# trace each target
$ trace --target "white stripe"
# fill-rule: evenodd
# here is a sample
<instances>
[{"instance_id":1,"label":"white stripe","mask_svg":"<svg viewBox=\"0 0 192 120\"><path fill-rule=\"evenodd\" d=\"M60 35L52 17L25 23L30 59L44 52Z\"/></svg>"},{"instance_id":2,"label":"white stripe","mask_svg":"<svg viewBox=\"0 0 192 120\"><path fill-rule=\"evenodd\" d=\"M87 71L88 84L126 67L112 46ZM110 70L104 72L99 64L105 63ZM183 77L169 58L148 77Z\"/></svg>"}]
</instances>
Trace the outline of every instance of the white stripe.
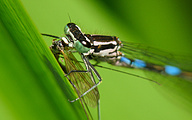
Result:
<instances>
[{"instance_id":1,"label":"white stripe","mask_svg":"<svg viewBox=\"0 0 192 120\"><path fill-rule=\"evenodd\" d=\"M86 38L86 42L87 40L90 44L90 40L85 36L84 37Z\"/></svg>"},{"instance_id":2,"label":"white stripe","mask_svg":"<svg viewBox=\"0 0 192 120\"><path fill-rule=\"evenodd\" d=\"M72 33L73 32L69 32L69 34L72 38L75 42L77 40Z\"/></svg>"},{"instance_id":3,"label":"white stripe","mask_svg":"<svg viewBox=\"0 0 192 120\"><path fill-rule=\"evenodd\" d=\"M103 50L99 52L94 52L93 55L98 56L105 57L103 56L108 56L110 52L114 52L116 50L114 49L105 49L107 50Z\"/></svg>"},{"instance_id":4,"label":"white stripe","mask_svg":"<svg viewBox=\"0 0 192 120\"><path fill-rule=\"evenodd\" d=\"M67 39L65 37L61 37L61 38L64 42L64 43L68 44L69 43Z\"/></svg>"},{"instance_id":5,"label":"white stripe","mask_svg":"<svg viewBox=\"0 0 192 120\"><path fill-rule=\"evenodd\" d=\"M81 31L80 27L75 24L76 27Z\"/></svg>"},{"instance_id":6,"label":"white stripe","mask_svg":"<svg viewBox=\"0 0 192 120\"><path fill-rule=\"evenodd\" d=\"M117 45L117 42L115 41L106 42L102 42L94 41L93 45L94 43L94 46L101 45L106 45L110 44Z\"/></svg>"},{"instance_id":7,"label":"white stripe","mask_svg":"<svg viewBox=\"0 0 192 120\"><path fill-rule=\"evenodd\" d=\"M82 53L86 56L91 55L94 51L94 49L90 49L87 53Z\"/></svg>"}]
</instances>

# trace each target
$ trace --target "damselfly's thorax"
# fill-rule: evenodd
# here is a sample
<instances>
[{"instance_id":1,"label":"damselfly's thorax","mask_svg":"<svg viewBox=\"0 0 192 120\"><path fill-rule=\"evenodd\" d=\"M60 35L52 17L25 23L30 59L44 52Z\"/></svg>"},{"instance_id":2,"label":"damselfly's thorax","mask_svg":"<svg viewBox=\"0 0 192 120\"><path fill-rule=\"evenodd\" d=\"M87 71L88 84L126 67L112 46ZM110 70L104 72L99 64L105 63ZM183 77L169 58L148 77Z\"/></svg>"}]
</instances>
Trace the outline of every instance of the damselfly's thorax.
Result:
<instances>
[{"instance_id":1,"label":"damselfly's thorax","mask_svg":"<svg viewBox=\"0 0 192 120\"><path fill-rule=\"evenodd\" d=\"M89 38L92 43L92 45L90 51L87 53L84 54L88 56L93 59L97 58L95 59L99 60L100 59L102 61L106 61L120 59L117 57L124 55L119 51L118 51L121 47L122 46L121 42L118 37L114 36L97 35L84 34L85 36Z\"/></svg>"},{"instance_id":2,"label":"damselfly's thorax","mask_svg":"<svg viewBox=\"0 0 192 120\"><path fill-rule=\"evenodd\" d=\"M117 50L119 50L122 45L121 42L118 37L114 36L98 35L83 34L85 35L85 36L89 38L89 39L92 43L91 49L92 48L98 48L98 50L95 50L95 52L99 51L99 48L101 50L105 49L110 48L108 49L112 48L112 49L116 47L117 47Z\"/></svg>"}]
</instances>

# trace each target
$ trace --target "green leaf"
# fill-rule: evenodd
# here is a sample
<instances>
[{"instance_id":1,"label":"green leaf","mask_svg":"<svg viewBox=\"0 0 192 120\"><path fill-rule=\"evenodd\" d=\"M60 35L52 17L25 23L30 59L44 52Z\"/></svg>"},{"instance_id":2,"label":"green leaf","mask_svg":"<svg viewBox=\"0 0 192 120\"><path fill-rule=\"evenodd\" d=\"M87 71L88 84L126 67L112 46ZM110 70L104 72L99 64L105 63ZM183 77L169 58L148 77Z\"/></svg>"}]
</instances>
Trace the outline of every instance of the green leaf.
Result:
<instances>
[{"instance_id":1,"label":"green leaf","mask_svg":"<svg viewBox=\"0 0 192 120\"><path fill-rule=\"evenodd\" d=\"M86 116L79 102L69 103L68 100L74 98L75 93L72 88L72 87L68 81L64 76L62 71L54 57L42 39L38 31L26 13L21 4L20 1L16 0L12 1L2 0L0 2L0 53L1 57L0 62L0 73L1 71L0 80L0 113L1 111L0 120L11 119L17 120L36 119L53 119L51 120L60 119L86 119Z\"/></svg>"}]
</instances>

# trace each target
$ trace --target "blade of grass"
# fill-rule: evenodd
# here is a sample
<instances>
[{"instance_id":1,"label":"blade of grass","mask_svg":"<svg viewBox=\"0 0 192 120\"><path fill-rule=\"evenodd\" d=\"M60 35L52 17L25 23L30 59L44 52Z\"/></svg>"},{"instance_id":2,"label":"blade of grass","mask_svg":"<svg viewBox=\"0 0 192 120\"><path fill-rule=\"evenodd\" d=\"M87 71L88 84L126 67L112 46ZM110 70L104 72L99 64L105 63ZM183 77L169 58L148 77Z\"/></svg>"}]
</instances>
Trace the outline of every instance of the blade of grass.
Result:
<instances>
[{"instance_id":1,"label":"blade of grass","mask_svg":"<svg viewBox=\"0 0 192 120\"><path fill-rule=\"evenodd\" d=\"M48 48L45 44L36 28L31 21L20 2L21 1L16 0L12 1L0 0L0 46L1 44L0 53L1 57L0 62L0 73L1 71L0 80L0 112L5 114L1 114L0 119L20 119L18 120L34 119L86 119L86 117L80 103L78 102L71 104L67 100L75 96L72 87L64 77L61 69Z\"/></svg>"}]
</instances>

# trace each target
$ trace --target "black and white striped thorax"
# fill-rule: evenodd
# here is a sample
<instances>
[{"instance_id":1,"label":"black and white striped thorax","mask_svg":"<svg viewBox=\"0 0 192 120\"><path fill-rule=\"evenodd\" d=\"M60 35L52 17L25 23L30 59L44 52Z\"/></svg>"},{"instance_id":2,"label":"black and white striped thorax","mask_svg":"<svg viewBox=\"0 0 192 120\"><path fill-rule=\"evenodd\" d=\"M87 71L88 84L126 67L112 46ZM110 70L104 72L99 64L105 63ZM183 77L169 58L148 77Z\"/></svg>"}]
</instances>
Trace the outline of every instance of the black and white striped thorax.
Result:
<instances>
[{"instance_id":1,"label":"black and white striped thorax","mask_svg":"<svg viewBox=\"0 0 192 120\"><path fill-rule=\"evenodd\" d=\"M84 34L84 36L85 36L89 39L91 43L91 47L90 51L89 51L83 55L88 56L92 58L93 59L100 59L102 61L107 61L111 59L113 60L114 59L120 59L120 56L122 56L122 53L119 51L118 51L121 47L122 46L121 42L118 37L114 36L97 35Z\"/></svg>"}]
</instances>

